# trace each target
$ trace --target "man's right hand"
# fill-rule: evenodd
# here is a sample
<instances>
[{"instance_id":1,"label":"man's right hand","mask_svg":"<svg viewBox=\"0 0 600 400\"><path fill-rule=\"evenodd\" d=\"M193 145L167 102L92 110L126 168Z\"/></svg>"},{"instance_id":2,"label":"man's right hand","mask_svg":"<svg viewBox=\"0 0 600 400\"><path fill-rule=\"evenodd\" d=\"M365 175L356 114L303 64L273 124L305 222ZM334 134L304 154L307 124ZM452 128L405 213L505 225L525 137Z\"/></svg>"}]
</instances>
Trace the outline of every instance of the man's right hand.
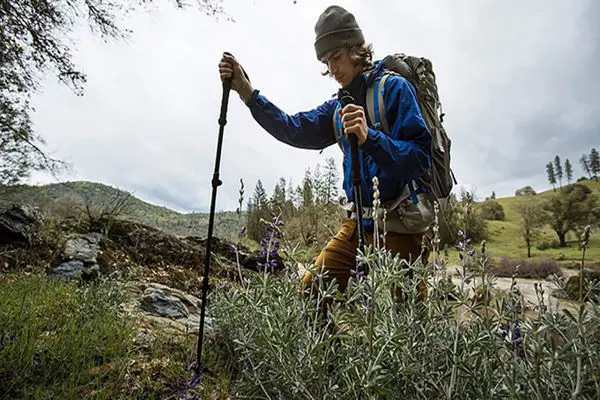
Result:
<instances>
[{"instance_id":1,"label":"man's right hand","mask_svg":"<svg viewBox=\"0 0 600 400\"><path fill-rule=\"evenodd\" d=\"M238 61L232 56L224 53L219 64L219 71L222 82L227 78L231 78L231 88L238 93L244 102L247 103L250 101L252 95L253 89L250 83L246 77L242 68Z\"/></svg>"}]
</instances>

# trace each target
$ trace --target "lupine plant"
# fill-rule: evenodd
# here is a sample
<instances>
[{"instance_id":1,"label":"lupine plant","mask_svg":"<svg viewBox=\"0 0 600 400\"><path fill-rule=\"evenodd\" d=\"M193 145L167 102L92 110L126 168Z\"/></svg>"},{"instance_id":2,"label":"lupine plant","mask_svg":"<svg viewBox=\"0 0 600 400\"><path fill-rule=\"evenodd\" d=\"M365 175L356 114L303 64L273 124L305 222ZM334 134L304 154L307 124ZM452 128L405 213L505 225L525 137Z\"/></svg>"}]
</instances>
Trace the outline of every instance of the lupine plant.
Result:
<instances>
[{"instance_id":1,"label":"lupine plant","mask_svg":"<svg viewBox=\"0 0 600 400\"><path fill-rule=\"evenodd\" d=\"M236 380L232 383L231 398L291 399L412 399L535 398L539 399L596 398L600 397L600 312L596 302L580 300L578 312L547 307L542 284L536 284L537 304L527 304L520 292L515 273L508 293L495 289L495 278L488 273L487 242L476 249L465 228L458 233L459 266L455 284L439 248L438 206L436 203L430 260L402 260L382 247L370 246L357 254L357 262L367 265L368 274L351 280L345 293L338 292L336 282L326 281L323 271L312 269L315 285L305 288L300 285L298 272L294 266L275 273L252 274L247 285L233 291L216 293L212 306L216 334L228 353L220 356L234 359ZM428 297L422 300L415 287L422 281L428 282ZM264 243L265 252L273 251L272 234Z\"/></svg>"}]
</instances>

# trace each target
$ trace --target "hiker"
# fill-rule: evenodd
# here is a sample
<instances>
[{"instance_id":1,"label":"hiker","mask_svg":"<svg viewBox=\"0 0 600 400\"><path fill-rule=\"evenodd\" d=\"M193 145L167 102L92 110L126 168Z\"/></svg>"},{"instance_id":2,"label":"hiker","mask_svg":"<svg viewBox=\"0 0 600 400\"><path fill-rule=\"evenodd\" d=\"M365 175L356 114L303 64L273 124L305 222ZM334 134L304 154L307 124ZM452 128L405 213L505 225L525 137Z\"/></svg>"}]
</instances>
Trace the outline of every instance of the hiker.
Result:
<instances>
[{"instance_id":1,"label":"hiker","mask_svg":"<svg viewBox=\"0 0 600 400\"><path fill-rule=\"evenodd\" d=\"M297 148L320 150L337 143L344 153L343 172L343 187L349 202L340 229L323 248L316 261L316 267L327 269L330 279L335 278L342 293L346 288L352 270L356 270L357 225L355 216L349 142L344 133L358 136L362 177L362 200L366 245L373 244L374 222L372 218L373 194L373 177L377 175L381 206L389 207L386 217L387 234L385 242L387 249L405 259L415 261L419 256L428 257L427 248L421 255L423 235L434 218L429 208L425 206L423 194L426 190L415 182L430 168L431 136L417 101L415 88L400 75L388 75L383 86L384 104L377 104L384 114L389 130L389 135L367 116L367 87L373 87L384 74L383 62L373 60L372 45L366 44L361 30L354 16L342 7L330 6L320 16L315 26L316 38L314 44L317 59L327 67L327 75L333 77L341 87L337 97L326 101L311 110L289 115L253 87L240 63L232 56L224 55L219 64L221 79L232 78L232 87L248 107L255 120L276 139ZM347 90L355 100L354 104L341 107L342 89ZM302 279L304 285L310 284L313 275L308 271ZM423 283L419 288L421 299L426 294L426 288ZM381 220L377 228L382 229Z\"/></svg>"}]
</instances>

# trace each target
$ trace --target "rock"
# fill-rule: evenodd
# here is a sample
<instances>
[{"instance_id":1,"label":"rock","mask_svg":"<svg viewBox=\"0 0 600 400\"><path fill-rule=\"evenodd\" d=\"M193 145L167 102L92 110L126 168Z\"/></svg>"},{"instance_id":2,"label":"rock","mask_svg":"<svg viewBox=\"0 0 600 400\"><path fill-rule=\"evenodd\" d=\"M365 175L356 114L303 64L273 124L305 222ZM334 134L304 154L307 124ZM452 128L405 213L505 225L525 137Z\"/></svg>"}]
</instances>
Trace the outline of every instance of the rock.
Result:
<instances>
[{"instance_id":1,"label":"rock","mask_svg":"<svg viewBox=\"0 0 600 400\"><path fill-rule=\"evenodd\" d=\"M102 234L93 232L91 233L72 235L65 244L63 251L63 258L66 260L73 260L80 261L87 264L97 264L97 257L100 251L100 243L103 237Z\"/></svg>"},{"instance_id":2,"label":"rock","mask_svg":"<svg viewBox=\"0 0 600 400\"><path fill-rule=\"evenodd\" d=\"M160 289L148 288L144 293L141 303L142 309L154 315L171 318L185 318L189 316L189 311L180 299L174 296L167 294Z\"/></svg>"},{"instance_id":3,"label":"rock","mask_svg":"<svg viewBox=\"0 0 600 400\"><path fill-rule=\"evenodd\" d=\"M129 302L123 306L126 311L139 317L142 329L150 333L158 329L174 335L197 335L199 330L201 300L194 296L173 288L157 283L128 282ZM205 333L211 333L213 324L211 318L205 317Z\"/></svg>"},{"instance_id":4,"label":"rock","mask_svg":"<svg viewBox=\"0 0 600 400\"><path fill-rule=\"evenodd\" d=\"M69 237L62 250L62 262L49 273L52 278L61 277L68 279L77 279L81 278L85 280L93 279L99 276L100 268L97 262L97 257L100 252L100 246L103 236L98 233L88 233L84 234L75 234Z\"/></svg>"},{"instance_id":5,"label":"rock","mask_svg":"<svg viewBox=\"0 0 600 400\"><path fill-rule=\"evenodd\" d=\"M33 207L27 204L15 204L9 209L0 209L0 243L4 244L16 242L29 242L31 236L39 231L43 222L42 214Z\"/></svg>"},{"instance_id":6,"label":"rock","mask_svg":"<svg viewBox=\"0 0 600 400\"><path fill-rule=\"evenodd\" d=\"M50 275L53 277L63 277L68 279L77 278L81 278L85 280L91 279L97 277L99 274L100 267L96 264L89 264L86 266L82 261L76 260L71 260L61 264L57 267L53 269Z\"/></svg>"}]
</instances>

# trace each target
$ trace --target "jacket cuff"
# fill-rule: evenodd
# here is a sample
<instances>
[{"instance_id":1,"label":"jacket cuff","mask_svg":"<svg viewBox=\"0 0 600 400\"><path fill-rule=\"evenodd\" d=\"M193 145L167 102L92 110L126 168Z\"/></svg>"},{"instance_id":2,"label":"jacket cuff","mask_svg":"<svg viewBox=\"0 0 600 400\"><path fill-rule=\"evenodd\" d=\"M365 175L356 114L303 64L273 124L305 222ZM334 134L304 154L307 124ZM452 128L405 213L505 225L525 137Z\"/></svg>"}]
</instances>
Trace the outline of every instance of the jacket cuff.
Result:
<instances>
[{"instance_id":1,"label":"jacket cuff","mask_svg":"<svg viewBox=\"0 0 600 400\"><path fill-rule=\"evenodd\" d=\"M264 101L259 101L260 95L259 96L259 91L258 89L254 89L249 100L246 104L247 106L251 108L264 104Z\"/></svg>"},{"instance_id":2,"label":"jacket cuff","mask_svg":"<svg viewBox=\"0 0 600 400\"><path fill-rule=\"evenodd\" d=\"M368 129L366 141L363 143L361 147L366 151L370 153L376 151L377 147L378 147L377 143L379 138L381 134L382 133L377 130L375 130L369 127Z\"/></svg>"}]
</instances>

